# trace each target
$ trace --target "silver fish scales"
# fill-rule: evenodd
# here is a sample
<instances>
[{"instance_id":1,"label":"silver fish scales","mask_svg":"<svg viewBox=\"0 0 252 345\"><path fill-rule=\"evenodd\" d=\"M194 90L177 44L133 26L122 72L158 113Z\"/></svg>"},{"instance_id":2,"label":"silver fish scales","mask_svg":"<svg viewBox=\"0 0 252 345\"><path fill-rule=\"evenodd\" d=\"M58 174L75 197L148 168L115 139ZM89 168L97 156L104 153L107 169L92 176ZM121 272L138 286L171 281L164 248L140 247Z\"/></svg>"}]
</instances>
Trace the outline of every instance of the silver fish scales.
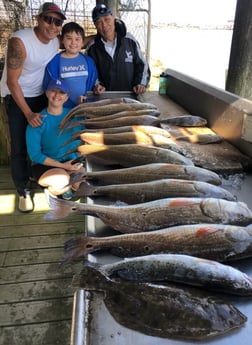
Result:
<instances>
[{"instance_id":1,"label":"silver fish scales","mask_svg":"<svg viewBox=\"0 0 252 345\"><path fill-rule=\"evenodd\" d=\"M130 258L125 259L121 261L103 265L87 262L86 265L90 265L109 277L119 277L128 280L150 282L174 282L201 287L208 290L219 291L228 294L247 296L252 296L252 279L245 273L231 266L223 264L213 260L209 260L187 255L175 254L154 254L145 256Z\"/></svg>"}]
</instances>

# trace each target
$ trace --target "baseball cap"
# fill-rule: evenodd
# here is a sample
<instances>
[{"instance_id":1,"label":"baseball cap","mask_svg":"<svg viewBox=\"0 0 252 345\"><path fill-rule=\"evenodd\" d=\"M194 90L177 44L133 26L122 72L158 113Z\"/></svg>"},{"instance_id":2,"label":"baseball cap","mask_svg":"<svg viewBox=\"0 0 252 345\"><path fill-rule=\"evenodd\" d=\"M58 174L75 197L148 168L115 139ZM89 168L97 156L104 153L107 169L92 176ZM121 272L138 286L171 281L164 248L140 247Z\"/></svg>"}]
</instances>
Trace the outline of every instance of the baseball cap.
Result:
<instances>
[{"instance_id":1,"label":"baseball cap","mask_svg":"<svg viewBox=\"0 0 252 345\"><path fill-rule=\"evenodd\" d=\"M105 16L112 15L112 11L104 4L98 4L92 11L92 17L94 24L100 17Z\"/></svg>"},{"instance_id":2,"label":"baseball cap","mask_svg":"<svg viewBox=\"0 0 252 345\"><path fill-rule=\"evenodd\" d=\"M66 17L65 16L59 7L55 4L51 2L46 2L40 6L39 10L38 15L44 15L48 13L56 13L60 15L62 19L64 19L65 21Z\"/></svg>"},{"instance_id":3,"label":"baseball cap","mask_svg":"<svg viewBox=\"0 0 252 345\"><path fill-rule=\"evenodd\" d=\"M70 91L68 86L67 82L61 79L62 80L58 79L52 79L49 83L46 89L47 91L55 89L58 89L67 94L69 94Z\"/></svg>"}]
</instances>

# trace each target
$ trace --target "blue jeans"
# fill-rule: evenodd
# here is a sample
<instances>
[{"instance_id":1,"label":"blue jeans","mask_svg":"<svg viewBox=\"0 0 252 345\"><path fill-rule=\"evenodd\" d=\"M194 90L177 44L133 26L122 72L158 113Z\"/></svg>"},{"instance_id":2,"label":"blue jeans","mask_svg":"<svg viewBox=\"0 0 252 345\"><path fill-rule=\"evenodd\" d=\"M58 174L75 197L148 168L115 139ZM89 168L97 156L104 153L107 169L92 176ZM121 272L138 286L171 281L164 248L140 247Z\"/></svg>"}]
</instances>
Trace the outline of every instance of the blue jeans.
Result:
<instances>
[{"instance_id":1,"label":"blue jeans","mask_svg":"<svg viewBox=\"0 0 252 345\"><path fill-rule=\"evenodd\" d=\"M25 195L25 188L26 190L29 180L29 176L30 172L27 154L26 141L26 133L27 121L23 113L17 105L11 96L6 96L4 100L7 113L10 133L11 145L11 153L10 162L12 178L15 185L17 191L20 196ZM47 106L47 99L45 95L40 95L42 96L25 98L27 103L33 112L39 112Z\"/></svg>"}]
</instances>

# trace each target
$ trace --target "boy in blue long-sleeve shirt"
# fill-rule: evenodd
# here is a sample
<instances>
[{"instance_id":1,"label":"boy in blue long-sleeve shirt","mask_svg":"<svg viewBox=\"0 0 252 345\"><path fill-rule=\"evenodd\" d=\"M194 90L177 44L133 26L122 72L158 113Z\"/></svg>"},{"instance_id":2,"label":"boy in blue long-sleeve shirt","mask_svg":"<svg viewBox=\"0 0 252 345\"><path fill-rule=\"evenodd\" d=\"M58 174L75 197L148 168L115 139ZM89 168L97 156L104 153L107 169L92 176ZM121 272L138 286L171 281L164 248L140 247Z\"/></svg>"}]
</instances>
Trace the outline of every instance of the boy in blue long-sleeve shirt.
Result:
<instances>
[{"instance_id":1,"label":"boy in blue long-sleeve shirt","mask_svg":"<svg viewBox=\"0 0 252 345\"><path fill-rule=\"evenodd\" d=\"M65 187L70 182L70 175L74 172L84 172L84 168L78 163L72 164L74 159L78 157L78 152L67 153L78 145L78 141L70 141L70 144L65 145L72 137L75 133L81 130L80 126L74 126L61 132L60 128L60 124L70 110L69 108L64 108L63 104L67 101L69 92L69 87L65 80L51 80L46 90L46 95L48 99L48 106L41 111L43 124L39 127L27 126L26 135L27 150L32 163L32 174L41 186L48 187L49 192L55 195L61 195L69 191L71 187Z\"/></svg>"}]
</instances>

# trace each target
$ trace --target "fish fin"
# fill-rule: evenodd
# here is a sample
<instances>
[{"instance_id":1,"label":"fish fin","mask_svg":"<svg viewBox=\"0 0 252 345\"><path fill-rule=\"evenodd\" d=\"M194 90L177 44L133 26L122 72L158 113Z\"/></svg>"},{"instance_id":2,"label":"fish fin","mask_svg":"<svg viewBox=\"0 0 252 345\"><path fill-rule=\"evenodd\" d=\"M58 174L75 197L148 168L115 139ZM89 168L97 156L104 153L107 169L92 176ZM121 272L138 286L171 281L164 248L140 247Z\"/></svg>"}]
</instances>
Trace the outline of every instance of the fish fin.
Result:
<instances>
[{"instance_id":1,"label":"fish fin","mask_svg":"<svg viewBox=\"0 0 252 345\"><path fill-rule=\"evenodd\" d=\"M75 183L83 181L85 178L85 173L81 172L83 173L78 172L76 173L72 173L70 176L70 180L68 185L67 186L75 184Z\"/></svg>"},{"instance_id":2,"label":"fish fin","mask_svg":"<svg viewBox=\"0 0 252 345\"><path fill-rule=\"evenodd\" d=\"M77 260L78 259L85 257L87 254L92 252L89 247L93 247L90 244L88 247L89 241L90 243L90 238L86 237L75 237L77 238L72 238L66 241L64 245L64 255L61 261L61 265L65 265Z\"/></svg>"},{"instance_id":3,"label":"fish fin","mask_svg":"<svg viewBox=\"0 0 252 345\"><path fill-rule=\"evenodd\" d=\"M77 190L74 194L74 197L92 196L95 196L95 193L96 187L95 187L91 185L86 182L82 182Z\"/></svg>"},{"instance_id":4,"label":"fish fin","mask_svg":"<svg viewBox=\"0 0 252 345\"><path fill-rule=\"evenodd\" d=\"M77 203L70 201L68 201L57 198L55 198L50 195L49 196L49 200L48 198L49 205L52 209L47 212L44 217L45 220L52 220L64 218L72 214L72 207Z\"/></svg>"}]
</instances>

